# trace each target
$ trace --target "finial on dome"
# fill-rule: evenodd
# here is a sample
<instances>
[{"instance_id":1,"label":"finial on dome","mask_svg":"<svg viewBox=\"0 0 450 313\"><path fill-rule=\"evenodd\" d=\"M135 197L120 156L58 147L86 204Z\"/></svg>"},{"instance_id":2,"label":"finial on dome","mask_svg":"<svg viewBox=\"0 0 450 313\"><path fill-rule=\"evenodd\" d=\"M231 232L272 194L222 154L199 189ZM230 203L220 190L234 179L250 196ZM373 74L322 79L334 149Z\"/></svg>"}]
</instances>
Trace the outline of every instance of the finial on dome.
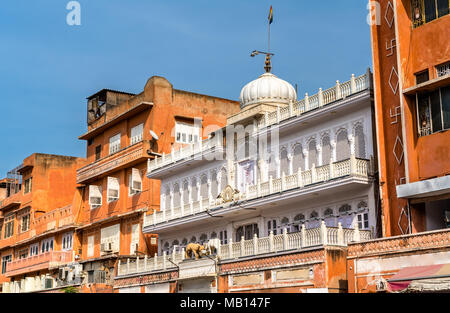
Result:
<instances>
[{"instance_id":1,"label":"finial on dome","mask_svg":"<svg viewBox=\"0 0 450 313\"><path fill-rule=\"evenodd\" d=\"M272 69L271 61L271 57L274 55L273 53L257 51L258 50L254 50L251 54L251 57L254 57L259 54L265 54L266 56L264 70L265 68L266 73L270 73Z\"/></svg>"}]
</instances>

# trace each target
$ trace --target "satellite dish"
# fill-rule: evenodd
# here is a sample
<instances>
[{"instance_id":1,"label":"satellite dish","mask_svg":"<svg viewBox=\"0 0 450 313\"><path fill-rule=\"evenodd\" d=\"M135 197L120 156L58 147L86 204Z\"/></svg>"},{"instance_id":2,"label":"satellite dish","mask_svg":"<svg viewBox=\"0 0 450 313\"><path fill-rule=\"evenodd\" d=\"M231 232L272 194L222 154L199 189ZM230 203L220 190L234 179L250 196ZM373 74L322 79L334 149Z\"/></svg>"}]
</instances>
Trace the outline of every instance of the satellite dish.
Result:
<instances>
[{"instance_id":1,"label":"satellite dish","mask_svg":"<svg viewBox=\"0 0 450 313\"><path fill-rule=\"evenodd\" d=\"M156 133L151 130L150 129L150 133L153 138L153 139L158 140L159 138L156 134Z\"/></svg>"}]
</instances>

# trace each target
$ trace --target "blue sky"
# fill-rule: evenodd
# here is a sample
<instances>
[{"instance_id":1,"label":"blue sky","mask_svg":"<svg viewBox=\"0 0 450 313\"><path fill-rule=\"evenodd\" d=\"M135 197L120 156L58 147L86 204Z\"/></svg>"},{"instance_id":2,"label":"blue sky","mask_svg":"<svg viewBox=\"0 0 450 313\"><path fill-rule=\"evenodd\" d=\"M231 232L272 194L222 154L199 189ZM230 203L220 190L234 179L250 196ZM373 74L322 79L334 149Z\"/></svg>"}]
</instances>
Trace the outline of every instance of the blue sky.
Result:
<instances>
[{"instance_id":1,"label":"blue sky","mask_svg":"<svg viewBox=\"0 0 450 313\"><path fill-rule=\"evenodd\" d=\"M33 152L85 156L85 142L77 139L86 129L86 97L103 88L108 88L137 93L142 91L147 79L154 75L164 76L178 89L238 100L241 87L263 73L263 56L249 58L250 52L255 49L267 50L267 18L271 4L274 9L274 21L271 28L271 50L276 54L273 60L273 73L299 87L299 98L306 92L315 93L319 87L328 88L337 80L347 81L352 73L360 75L371 65L370 32L366 20L366 1L248 0L233 1L199 0L79 0L81 7L81 26L69 26L66 22L68 0L4 0L0 5L0 75L2 140L0 162L0 178Z\"/></svg>"}]
</instances>

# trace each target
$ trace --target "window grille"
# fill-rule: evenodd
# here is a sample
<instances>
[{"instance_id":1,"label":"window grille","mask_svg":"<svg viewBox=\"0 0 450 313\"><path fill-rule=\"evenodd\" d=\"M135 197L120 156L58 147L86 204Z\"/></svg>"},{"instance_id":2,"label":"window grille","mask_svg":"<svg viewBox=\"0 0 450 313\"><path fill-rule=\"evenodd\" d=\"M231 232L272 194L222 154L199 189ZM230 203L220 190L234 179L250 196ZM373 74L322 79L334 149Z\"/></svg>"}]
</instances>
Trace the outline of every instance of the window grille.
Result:
<instances>
[{"instance_id":1,"label":"window grille","mask_svg":"<svg viewBox=\"0 0 450 313\"><path fill-rule=\"evenodd\" d=\"M130 144L132 145L141 141L142 141L143 137L143 124L139 124L131 129L131 133Z\"/></svg>"},{"instance_id":2,"label":"window grille","mask_svg":"<svg viewBox=\"0 0 450 313\"><path fill-rule=\"evenodd\" d=\"M447 62L447 63L436 66L437 76L440 77L450 74L450 62Z\"/></svg>"}]
</instances>

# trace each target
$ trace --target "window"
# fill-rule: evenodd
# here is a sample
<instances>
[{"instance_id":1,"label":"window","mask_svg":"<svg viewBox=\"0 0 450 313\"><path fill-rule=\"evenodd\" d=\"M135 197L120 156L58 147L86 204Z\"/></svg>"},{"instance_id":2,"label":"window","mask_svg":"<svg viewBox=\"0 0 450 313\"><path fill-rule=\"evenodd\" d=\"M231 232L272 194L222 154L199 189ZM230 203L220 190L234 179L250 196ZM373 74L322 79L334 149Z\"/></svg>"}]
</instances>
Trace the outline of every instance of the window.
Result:
<instances>
[{"instance_id":1,"label":"window","mask_svg":"<svg viewBox=\"0 0 450 313\"><path fill-rule=\"evenodd\" d=\"M209 237L205 234L201 234L201 235L199 239L201 244L203 244L207 242L208 238Z\"/></svg>"},{"instance_id":2,"label":"window","mask_svg":"<svg viewBox=\"0 0 450 313\"><path fill-rule=\"evenodd\" d=\"M313 165L316 167L318 166L317 159L317 155L316 144L315 140L311 140L309 143L308 148L308 168L311 169Z\"/></svg>"},{"instance_id":3,"label":"window","mask_svg":"<svg viewBox=\"0 0 450 313\"><path fill-rule=\"evenodd\" d=\"M20 232L25 232L29 230L30 222L30 209L25 209L21 215L20 218L20 223L21 221L20 228Z\"/></svg>"},{"instance_id":4,"label":"window","mask_svg":"<svg viewBox=\"0 0 450 313\"><path fill-rule=\"evenodd\" d=\"M143 137L143 128L144 124L139 124L131 129L130 144L131 145L132 145L141 141L142 141Z\"/></svg>"},{"instance_id":5,"label":"window","mask_svg":"<svg viewBox=\"0 0 450 313\"><path fill-rule=\"evenodd\" d=\"M31 177L27 179L24 182L24 194L26 194L30 192L31 192L32 188L32 179Z\"/></svg>"},{"instance_id":6,"label":"window","mask_svg":"<svg viewBox=\"0 0 450 313\"><path fill-rule=\"evenodd\" d=\"M51 251L53 251L54 245L54 238L49 238L42 241L41 242L41 253L45 253Z\"/></svg>"},{"instance_id":7,"label":"window","mask_svg":"<svg viewBox=\"0 0 450 313\"><path fill-rule=\"evenodd\" d=\"M95 161L98 161L101 157L101 145L97 145L99 146L96 146L95 151Z\"/></svg>"},{"instance_id":8,"label":"window","mask_svg":"<svg viewBox=\"0 0 450 313\"><path fill-rule=\"evenodd\" d=\"M417 85L427 81L429 80L429 74L428 70L427 70L420 73L415 74L416 78L416 83Z\"/></svg>"},{"instance_id":9,"label":"window","mask_svg":"<svg viewBox=\"0 0 450 313\"><path fill-rule=\"evenodd\" d=\"M225 230L219 232L219 238L222 246L223 245L224 245L228 243L227 231Z\"/></svg>"},{"instance_id":10,"label":"window","mask_svg":"<svg viewBox=\"0 0 450 313\"><path fill-rule=\"evenodd\" d=\"M73 246L73 233L71 232L67 233L65 233L62 238L62 250L65 251L71 250Z\"/></svg>"},{"instance_id":11,"label":"window","mask_svg":"<svg viewBox=\"0 0 450 313\"><path fill-rule=\"evenodd\" d=\"M243 226L242 226L237 229L236 232L236 242L242 241L241 240L242 235L244 238L244 240L249 240L253 238L255 233L259 238L259 232L258 225L256 224L251 224Z\"/></svg>"},{"instance_id":12,"label":"window","mask_svg":"<svg viewBox=\"0 0 450 313\"><path fill-rule=\"evenodd\" d=\"M102 188L101 186L93 185L89 185L89 204L91 207L91 209L95 209L96 208L101 207L102 203Z\"/></svg>"},{"instance_id":13,"label":"window","mask_svg":"<svg viewBox=\"0 0 450 313\"><path fill-rule=\"evenodd\" d=\"M340 130L337 136L336 153L336 161L342 161L350 158L350 147L348 139L347 130L345 129L341 129L343 130Z\"/></svg>"},{"instance_id":14,"label":"window","mask_svg":"<svg viewBox=\"0 0 450 313\"><path fill-rule=\"evenodd\" d=\"M368 213L360 213L362 214L357 214L357 218L358 226L359 229L367 229L369 228L369 224Z\"/></svg>"},{"instance_id":15,"label":"window","mask_svg":"<svg viewBox=\"0 0 450 313\"><path fill-rule=\"evenodd\" d=\"M19 250L17 255L18 259L24 259L28 257L28 249L21 249L23 250Z\"/></svg>"},{"instance_id":16,"label":"window","mask_svg":"<svg viewBox=\"0 0 450 313\"><path fill-rule=\"evenodd\" d=\"M94 239L95 239L94 235L92 235L88 237L88 242L87 253L87 257L91 257L94 256Z\"/></svg>"},{"instance_id":17,"label":"window","mask_svg":"<svg viewBox=\"0 0 450 313\"><path fill-rule=\"evenodd\" d=\"M197 243L197 239L194 235L193 238L192 236L190 242L193 243Z\"/></svg>"},{"instance_id":18,"label":"window","mask_svg":"<svg viewBox=\"0 0 450 313\"><path fill-rule=\"evenodd\" d=\"M296 144L293 150L293 161L292 159L293 165L293 169L294 173L298 173L297 172L300 167L303 171L305 165L303 152L302 147L300 144Z\"/></svg>"},{"instance_id":19,"label":"window","mask_svg":"<svg viewBox=\"0 0 450 313\"><path fill-rule=\"evenodd\" d=\"M93 138L89 138L87 142L88 146L91 146L93 144L94 140Z\"/></svg>"},{"instance_id":20,"label":"window","mask_svg":"<svg viewBox=\"0 0 450 313\"><path fill-rule=\"evenodd\" d=\"M140 232L139 224L133 224L131 230L131 238L130 251L130 255L137 253L137 249L139 244L139 236Z\"/></svg>"},{"instance_id":21,"label":"window","mask_svg":"<svg viewBox=\"0 0 450 313\"><path fill-rule=\"evenodd\" d=\"M190 123L176 121L175 128L175 141L179 143L194 143L199 142L201 138L200 135L200 129L199 125L195 125Z\"/></svg>"},{"instance_id":22,"label":"window","mask_svg":"<svg viewBox=\"0 0 450 313\"><path fill-rule=\"evenodd\" d=\"M450 62L449 62L436 66L437 77L441 77L450 74Z\"/></svg>"},{"instance_id":23,"label":"window","mask_svg":"<svg viewBox=\"0 0 450 313\"><path fill-rule=\"evenodd\" d=\"M2 258L2 273L3 275L6 271L7 264L11 262L12 260L12 255L8 255L3 257Z\"/></svg>"},{"instance_id":24,"label":"window","mask_svg":"<svg viewBox=\"0 0 450 313\"><path fill-rule=\"evenodd\" d=\"M267 223L267 235L270 235L271 230L273 233L273 235L277 235L277 223L276 219L272 219L274 220L269 220Z\"/></svg>"},{"instance_id":25,"label":"window","mask_svg":"<svg viewBox=\"0 0 450 313\"><path fill-rule=\"evenodd\" d=\"M354 131L355 143L355 154L357 158L366 158L365 141L363 127L360 123L355 127Z\"/></svg>"},{"instance_id":26,"label":"window","mask_svg":"<svg viewBox=\"0 0 450 313\"><path fill-rule=\"evenodd\" d=\"M333 212L334 211L330 208L327 208L324 212L324 221L327 227L335 227L335 218Z\"/></svg>"},{"instance_id":27,"label":"window","mask_svg":"<svg viewBox=\"0 0 450 313\"><path fill-rule=\"evenodd\" d=\"M4 222L4 239L12 237L14 233L14 221L15 217L14 213L13 213L6 216Z\"/></svg>"},{"instance_id":28,"label":"window","mask_svg":"<svg viewBox=\"0 0 450 313\"><path fill-rule=\"evenodd\" d=\"M424 24L444 16L448 14L450 5L448 0L412 0L412 14L413 26L417 27Z\"/></svg>"},{"instance_id":29,"label":"window","mask_svg":"<svg viewBox=\"0 0 450 313\"><path fill-rule=\"evenodd\" d=\"M119 179L115 177L108 177L107 188L107 198L108 203L119 199L119 194L120 188Z\"/></svg>"},{"instance_id":30,"label":"window","mask_svg":"<svg viewBox=\"0 0 450 313\"><path fill-rule=\"evenodd\" d=\"M296 232L300 231L301 227L301 223L302 225L305 221L305 215L303 214L298 214L294 217L293 230L295 232Z\"/></svg>"},{"instance_id":31,"label":"window","mask_svg":"<svg viewBox=\"0 0 450 313\"><path fill-rule=\"evenodd\" d=\"M114 136L109 139L109 154L112 154L118 152L120 149L120 145L121 135L120 133Z\"/></svg>"},{"instance_id":32,"label":"window","mask_svg":"<svg viewBox=\"0 0 450 313\"><path fill-rule=\"evenodd\" d=\"M115 224L115 225L108 227L102 228L101 231L101 245L104 246L108 246L109 249L109 244L111 244L111 249L113 253L118 252L119 252L120 244L120 224Z\"/></svg>"},{"instance_id":33,"label":"window","mask_svg":"<svg viewBox=\"0 0 450 313\"><path fill-rule=\"evenodd\" d=\"M450 86L445 86L447 87L440 88L430 93L421 94L417 95L417 115L419 136L426 136L445 129L450 129Z\"/></svg>"},{"instance_id":34,"label":"window","mask_svg":"<svg viewBox=\"0 0 450 313\"><path fill-rule=\"evenodd\" d=\"M38 255L39 251L39 245L37 242L36 244L30 245L29 252L30 257L33 256Z\"/></svg>"},{"instance_id":35,"label":"window","mask_svg":"<svg viewBox=\"0 0 450 313\"><path fill-rule=\"evenodd\" d=\"M140 169L133 168L132 171L131 175L129 177L129 195L133 195L138 193L142 191L142 176L139 170Z\"/></svg>"},{"instance_id":36,"label":"window","mask_svg":"<svg viewBox=\"0 0 450 313\"><path fill-rule=\"evenodd\" d=\"M310 217L308 223L308 227L309 229L313 228L317 228L321 226L320 225L319 214L315 211L313 211L310 215Z\"/></svg>"}]
</instances>

